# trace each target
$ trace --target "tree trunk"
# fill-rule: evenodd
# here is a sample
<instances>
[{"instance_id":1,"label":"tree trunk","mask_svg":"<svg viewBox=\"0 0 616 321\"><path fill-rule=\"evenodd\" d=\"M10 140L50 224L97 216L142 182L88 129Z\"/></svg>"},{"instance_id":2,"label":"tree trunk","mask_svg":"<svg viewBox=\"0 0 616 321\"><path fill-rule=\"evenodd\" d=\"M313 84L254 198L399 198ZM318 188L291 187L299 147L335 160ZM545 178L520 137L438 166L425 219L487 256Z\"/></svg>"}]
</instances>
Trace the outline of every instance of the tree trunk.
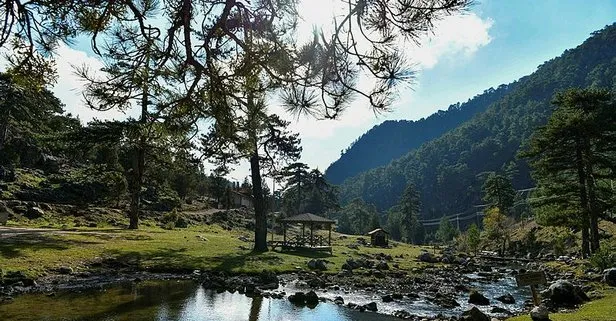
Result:
<instances>
[{"instance_id":1,"label":"tree trunk","mask_svg":"<svg viewBox=\"0 0 616 321\"><path fill-rule=\"evenodd\" d=\"M580 207L582 211L581 223L582 233L582 256L587 258L590 252L588 244L589 240L588 230L589 224L589 215L588 211L589 207L588 202L588 197L586 187L586 175L584 166L582 149L578 141L578 146L576 146L576 162L578 181L578 186L580 202Z\"/></svg>"},{"instance_id":2,"label":"tree trunk","mask_svg":"<svg viewBox=\"0 0 616 321\"><path fill-rule=\"evenodd\" d=\"M5 115L4 114L0 123L0 150L3 150L4 148L8 132L8 127L10 116L10 114L8 110Z\"/></svg>"},{"instance_id":3,"label":"tree trunk","mask_svg":"<svg viewBox=\"0 0 616 321\"><path fill-rule=\"evenodd\" d=\"M267 217L265 210L262 186L262 178L260 172L259 158L256 150L250 158L252 185L254 202L255 218L255 241L254 252L264 252L268 251L267 244Z\"/></svg>"},{"instance_id":4,"label":"tree trunk","mask_svg":"<svg viewBox=\"0 0 616 321\"><path fill-rule=\"evenodd\" d=\"M591 152L590 143L587 139L584 146L586 159L585 164L586 164L585 177L586 188L588 195L588 206L590 241L590 247L591 253L595 253L600 248L598 220L599 215L597 206L598 204L595 191L595 186L593 164L591 157Z\"/></svg>"},{"instance_id":5,"label":"tree trunk","mask_svg":"<svg viewBox=\"0 0 616 321\"><path fill-rule=\"evenodd\" d=\"M133 161L133 179L130 198L131 196L130 210L129 217L130 221L129 225L129 229L138 229L139 225L139 216L141 195L141 191L143 180L143 173L145 162L145 152L143 146L144 140L142 137L140 144L141 144L137 149Z\"/></svg>"},{"instance_id":6,"label":"tree trunk","mask_svg":"<svg viewBox=\"0 0 616 321\"><path fill-rule=\"evenodd\" d=\"M589 232L587 227L586 226L582 226L582 257L584 258L588 258L589 256L590 251L589 242Z\"/></svg>"}]
</instances>

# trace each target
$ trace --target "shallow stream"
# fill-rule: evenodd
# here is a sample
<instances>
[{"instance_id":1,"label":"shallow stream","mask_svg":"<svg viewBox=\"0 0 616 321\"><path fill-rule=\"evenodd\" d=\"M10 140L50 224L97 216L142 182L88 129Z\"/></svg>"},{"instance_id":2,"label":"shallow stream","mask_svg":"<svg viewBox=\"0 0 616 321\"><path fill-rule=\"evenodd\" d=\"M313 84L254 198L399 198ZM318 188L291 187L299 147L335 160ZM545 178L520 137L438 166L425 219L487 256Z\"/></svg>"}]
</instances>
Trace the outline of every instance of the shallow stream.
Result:
<instances>
[{"instance_id":1,"label":"shallow stream","mask_svg":"<svg viewBox=\"0 0 616 321\"><path fill-rule=\"evenodd\" d=\"M429 302L421 294L419 299L411 300L407 298L391 303L383 303L380 296L386 293L337 290L317 291L318 296L333 299L341 295L346 302L351 302L362 305L372 301L377 302L379 313L361 312L328 302L319 304L314 308L293 306L287 299L276 299L257 297L251 298L241 294L225 292L221 293L205 289L194 281L148 281L150 282L122 284L103 289L78 292L60 292L53 295L37 294L29 294L18 296L10 303L0 304L0 320L15 321L124 321L143 321L147 320L168 321L271 320L288 321L318 320L322 321L335 320L359 320L376 321L399 320L389 315L398 310L405 310L413 314L423 316L433 316L440 313L446 315L458 315L469 307L467 293L460 293L456 299L462 305L454 309L445 309ZM491 300L491 306L479 307L485 312L489 312L493 306L499 306L513 312L521 310L528 295L527 290L516 288L513 278L507 277L495 282L485 282L475 275L468 275L472 279L470 286L479 290ZM296 282L289 282L279 289L289 294L299 291L309 291ZM493 299L498 296L511 292L516 300L515 304L505 305Z\"/></svg>"}]
</instances>

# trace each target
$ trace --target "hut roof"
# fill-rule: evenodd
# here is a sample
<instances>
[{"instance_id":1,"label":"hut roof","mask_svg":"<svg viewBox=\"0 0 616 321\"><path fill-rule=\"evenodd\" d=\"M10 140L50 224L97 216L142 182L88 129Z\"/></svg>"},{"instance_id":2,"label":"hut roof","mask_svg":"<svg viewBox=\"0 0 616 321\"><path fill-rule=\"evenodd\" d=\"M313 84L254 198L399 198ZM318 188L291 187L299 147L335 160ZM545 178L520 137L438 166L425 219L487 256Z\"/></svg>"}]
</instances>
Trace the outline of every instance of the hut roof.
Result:
<instances>
[{"instance_id":1,"label":"hut roof","mask_svg":"<svg viewBox=\"0 0 616 321\"><path fill-rule=\"evenodd\" d=\"M387 234L389 234L388 232L381 228L378 228L374 230L369 232L368 235L372 235L373 234L381 231Z\"/></svg>"},{"instance_id":2,"label":"hut roof","mask_svg":"<svg viewBox=\"0 0 616 321\"><path fill-rule=\"evenodd\" d=\"M300 214L287 218L285 218L280 220L281 222L290 223L327 223L332 224L336 222L336 221L322 217L309 213L302 213L304 214Z\"/></svg>"}]
</instances>

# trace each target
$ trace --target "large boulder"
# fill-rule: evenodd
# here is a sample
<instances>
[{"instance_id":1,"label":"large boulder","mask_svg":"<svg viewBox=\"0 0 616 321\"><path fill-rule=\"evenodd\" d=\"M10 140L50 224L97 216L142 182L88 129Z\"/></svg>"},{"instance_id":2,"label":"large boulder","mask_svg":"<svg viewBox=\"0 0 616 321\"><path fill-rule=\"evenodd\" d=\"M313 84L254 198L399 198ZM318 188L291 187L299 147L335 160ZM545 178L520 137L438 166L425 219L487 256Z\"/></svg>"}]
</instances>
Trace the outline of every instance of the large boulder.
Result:
<instances>
[{"instance_id":1,"label":"large boulder","mask_svg":"<svg viewBox=\"0 0 616 321\"><path fill-rule=\"evenodd\" d=\"M371 302L367 304L366 304L363 306L366 310L374 312L378 311L377 304L375 302Z\"/></svg>"},{"instance_id":2,"label":"large boulder","mask_svg":"<svg viewBox=\"0 0 616 321\"><path fill-rule=\"evenodd\" d=\"M428 298L429 301L435 304L448 309L454 308L460 306L460 305L451 294L446 294L439 292L432 298Z\"/></svg>"},{"instance_id":3,"label":"large boulder","mask_svg":"<svg viewBox=\"0 0 616 321\"><path fill-rule=\"evenodd\" d=\"M530 312L530 316L533 321L550 321L549 317L549 313L547 309L543 306L538 306L533 308Z\"/></svg>"},{"instance_id":4,"label":"large boulder","mask_svg":"<svg viewBox=\"0 0 616 321\"><path fill-rule=\"evenodd\" d=\"M389 270L389 266L386 261L382 261L376 265L376 269L381 270Z\"/></svg>"},{"instance_id":5,"label":"large boulder","mask_svg":"<svg viewBox=\"0 0 616 321\"><path fill-rule=\"evenodd\" d=\"M607 285L612 286L616 286L616 268L605 269L603 276L603 280Z\"/></svg>"},{"instance_id":6,"label":"large boulder","mask_svg":"<svg viewBox=\"0 0 616 321\"><path fill-rule=\"evenodd\" d=\"M306 293L305 298L305 304L311 307L318 305L319 301L318 295L313 291L309 291L311 292Z\"/></svg>"},{"instance_id":7,"label":"large boulder","mask_svg":"<svg viewBox=\"0 0 616 321\"><path fill-rule=\"evenodd\" d=\"M439 259L435 256L432 254L428 252L422 252L418 257L419 261L429 263L438 263L439 261Z\"/></svg>"},{"instance_id":8,"label":"large boulder","mask_svg":"<svg viewBox=\"0 0 616 321\"><path fill-rule=\"evenodd\" d=\"M295 294L289 295L288 300L295 305L304 305L306 301L306 295L302 292L296 292Z\"/></svg>"},{"instance_id":9,"label":"large boulder","mask_svg":"<svg viewBox=\"0 0 616 321\"><path fill-rule=\"evenodd\" d=\"M311 259L307 264L309 268L315 270L319 270L323 271L327 269L327 267L325 261L320 259Z\"/></svg>"},{"instance_id":10,"label":"large boulder","mask_svg":"<svg viewBox=\"0 0 616 321\"><path fill-rule=\"evenodd\" d=\"M468 304L469 303L477 305L489 305L491 301L482 294L476 291L472 291L469 296Z\"/></svg>"},{"instance_id":11,"label":"large boulder","mask_svg":"<svg viewBox=\"0 0 616 321\"><path fill-rule=\"evenodd\" d=\"M496 300L505 304L513 304L516 302L514 297L509 293L506 294L495 298Z\"/></svg>"},{"instance_id":12,"label":"large boulder","mask_svg":"<svg viewBox=\"0 0 616 321\"><path fill-rule=\"evenodd\" d=\"M490 318L476 307L473 307L469 310L465 311L460 319L460 320L467 321L490 321Z\"/></svg>"},{"instance_id":13,"label":"large boulder","mask_svg":"<svg viewBox=\"0 0 616 321\"><path fill-rule=\"evenodd\" d=\"M588 300L587 296L581 288L572 284L571 282L564 280L558 280L550 285L548 289L542 292L542 296L548 299L550 304L555 308L562 307L572 307L582 303Z\"/></svg>"},{"instance_id":14,"label":"large boulder","mask_svg":"<svg viewBox=\"0 0 616 321\"><path fill-rule=\"evenodd\" d=\"M45 214L43 210L37 207L31 207L29 208L28 208L25 214L25 218L26 217L29 219L36 219L41 217Z\"/></svg>"}]
</instances>

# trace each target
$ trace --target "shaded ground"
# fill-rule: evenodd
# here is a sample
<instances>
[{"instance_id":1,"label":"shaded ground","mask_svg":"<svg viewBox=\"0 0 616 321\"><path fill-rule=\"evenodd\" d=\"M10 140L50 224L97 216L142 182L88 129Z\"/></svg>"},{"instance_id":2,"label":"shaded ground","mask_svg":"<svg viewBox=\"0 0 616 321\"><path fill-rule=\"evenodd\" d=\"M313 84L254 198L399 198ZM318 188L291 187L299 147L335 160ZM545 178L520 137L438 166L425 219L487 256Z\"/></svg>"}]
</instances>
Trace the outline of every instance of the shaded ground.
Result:
<instances>
[{"instance_id":1,"label":"shaded ground","mask_svg":"<svg viewBox=\"0 0 616 321\"><path fill-rule=\"evenodd\" d=\"M27 236L25 237L35 238L36 236L53 235L77 234L84 235L102 235L111 233L114 231L118 231L122 229L109 229L93 231L62 230L58 229L48 228L17 227L4 226L0 226L0 240L16 237Z\"/></svg>"},{"instance_id":2,"label":"shaded ground","mask_svg":"<svg viewBox=\"0 0 616 321\"><path fill-rule=\"evenodd\" d=\"M17 270L22 271L31 276L37 277L56 270L61 266L69 266L77 272L90 270L92 266L107 262L113 267L156 272L187 272L198 269L203 270L219 270L235 273L256 273L266 270L276 272L288 272L306 268L306 262L312 258L322 258L328 262L328 271L334 273L341 270L342 264L349 258L359 258L384 253L396 257L390 264L396 263L403 269L410 269L418 265L416 258L421 251L420 247L403 244L388 249L364 247L352 249L346 246L357 242L358 237L333 234L333 254L309 252L280 252L252 253L252 232L247 230L228 230L216 225L193 226L185 229L165 230L159 227L147 226L137 231L114 228L81 228L68 230L21 227L0 227L0 265L4 271Z\"/></svg>"}]
</instances>

